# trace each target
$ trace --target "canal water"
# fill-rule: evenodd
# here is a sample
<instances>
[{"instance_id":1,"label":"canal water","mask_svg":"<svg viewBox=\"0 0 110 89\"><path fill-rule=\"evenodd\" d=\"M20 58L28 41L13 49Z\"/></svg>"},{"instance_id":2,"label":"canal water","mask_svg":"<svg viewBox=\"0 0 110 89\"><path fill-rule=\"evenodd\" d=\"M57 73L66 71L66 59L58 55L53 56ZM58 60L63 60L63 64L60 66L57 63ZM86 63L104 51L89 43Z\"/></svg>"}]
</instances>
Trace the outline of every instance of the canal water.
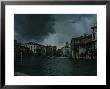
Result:
<instances>
[{"instance_id":1,"label":"canal water","mask_svg":"<svg viewBox=\"0 0 110 89\"><path fill-rule=\"evenodd\" d=\"M97 61L95 60L88 60L90 59L86 60L88 59L84 60L76 60L65 57L56 57L50 58L36 57L32 56L34 57L25 57L21 59L16 59L15 62L14 69L15 73L17 72L32 76L96 76L97 74Z\"/></svg>"}]
</instances>

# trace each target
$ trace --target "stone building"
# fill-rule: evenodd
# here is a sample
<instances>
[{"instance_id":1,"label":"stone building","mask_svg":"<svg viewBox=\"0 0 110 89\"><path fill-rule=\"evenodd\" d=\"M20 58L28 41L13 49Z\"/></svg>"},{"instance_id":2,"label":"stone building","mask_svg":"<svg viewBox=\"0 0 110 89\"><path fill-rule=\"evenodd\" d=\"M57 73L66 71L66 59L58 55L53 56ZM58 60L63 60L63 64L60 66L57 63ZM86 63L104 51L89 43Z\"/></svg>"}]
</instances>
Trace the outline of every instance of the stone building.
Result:
<instances>
[{"instance_id":1,"label":"stone building","mask_svg":"<svg viewBox=\"0 0 110 89\"><path fill-rule=\"evenodd\" d=\"M63 53L62 56L65 57L70 57L71 52L70 45L67 41L65 46L61 48Z\"/></svg>"},{"instance_id":2,"label":"stone building","mask_svg":"<svg viewBox=\"0 0 110 89\"><path fill-rule=\"evenodd\" d=\"M56 51L57 47L55 46L48 46L42 45L34 42L22 43L18 43L15 39L14 46L14 52L15 50L14 54L15 52L15 57L20 57L21 53L23 56L43 56L41 57L45 56L44 57L48 56L53 57L51 56L56 56Z\"/></svg>"},{"instance_id":3,"label":"stone building","mask_svg":"<svg viewBox=\"0 0 110 89\"><path fill-rule=\"evenodd\" d=\"M32 52L34 55L39 56L45 56L46 54L46 47L43 45L41 45L37 43L33 42L29 42L29 43L22 44L23 46L29 48Z\"/></svg>"},{"instance_id":4,"label":"stone building","mask_svg":"<svg viewBox=\"0 0 110 89\"><path fill-rule=\"evenodd\" d=\"M55 46L46 46L46 56L51 57L56 56L56 51L57 47Z\"/></svg>"},{"instance_id":5,"label":"stone building","mask_svg":"<svg viewBox=\"0 0 110 89\"><path fill-rule=\"evenodd\" d=\"M18 58L18 59L22 56L23 57L27 56L31 56L32 52L30 49L22 45L22 43L18 43L17 40L14 40L14 58Z\"/></svg>"},{"instance_id":6,"label":"stone building","mask_svg":"<svg viewBox=\"0 0 110 89\"><path fill-rule=\"evenodd\" d=\"M92 27L91 26L92 31L90 35L89 33L89 35L85 33L84 35L79 37L73 38L72 39L70 44L71 46L71 57L75 59L96 59L97 55L97 26L96 25Z\"/></svg>"},{"instance_id":7,"label":"stone building","mask_svg":"<svg viewBox=\"0 0 110 89\"><path fill-rule=\"evenodd\" d=\"M63 56L63 52L62 49L57 49L57 57L62 57Z\"/></svg>"}]
</instances>

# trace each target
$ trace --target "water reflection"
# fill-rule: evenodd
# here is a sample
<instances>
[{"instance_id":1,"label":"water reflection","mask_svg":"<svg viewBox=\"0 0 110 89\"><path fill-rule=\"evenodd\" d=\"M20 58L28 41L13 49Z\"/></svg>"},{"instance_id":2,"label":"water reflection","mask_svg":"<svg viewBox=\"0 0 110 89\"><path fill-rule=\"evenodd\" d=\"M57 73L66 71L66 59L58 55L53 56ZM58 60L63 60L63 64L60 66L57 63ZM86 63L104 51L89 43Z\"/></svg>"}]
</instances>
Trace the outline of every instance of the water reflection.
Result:
<instances>
[{"instance_id":1,"label":"water reflection","mask_svg":"<svg viewBox=\"0 0 110 89\"><path fill-rule=\"evenodd\" d=\"M31 57L24 57L23 56L22 61L21 63L20 59L16 59L15 64L15 72L19 72L34 76L41 76L45 75L46 76L69 76L76 75L74 76L83 75L96 75L97 73L97 65L96 61L92 60L81 60L79 61L71 59L64 57L66 58L62 57L50 58L46 58L33 56Z\"/></svg>"}]
</instances>

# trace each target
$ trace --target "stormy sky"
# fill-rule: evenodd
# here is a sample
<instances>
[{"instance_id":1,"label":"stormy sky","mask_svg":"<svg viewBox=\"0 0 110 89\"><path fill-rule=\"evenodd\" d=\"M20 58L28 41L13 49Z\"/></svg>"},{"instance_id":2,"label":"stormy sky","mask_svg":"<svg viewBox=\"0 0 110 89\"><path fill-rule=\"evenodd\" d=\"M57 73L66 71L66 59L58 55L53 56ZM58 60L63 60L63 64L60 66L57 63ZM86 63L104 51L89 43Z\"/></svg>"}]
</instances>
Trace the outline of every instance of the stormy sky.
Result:
<instances>
[{"instance_id":1,"label":"stormy sky","mask_svg":"<svg viewBox=\"0 0 110 89\"><path fill-rule=\"evenodd\" d=\"M91 31L91 26L92 26L97 23L97 15L95 14L15 14L14 17L14 38L20 42L26 42L33 41L41 44L48 45L55 45L59 47L65 46L64 45L67 41L70 42L71 40L71 38L80 36L84 34L85 33L90 34L92 30Z\"/></svg>"}]
</instances>

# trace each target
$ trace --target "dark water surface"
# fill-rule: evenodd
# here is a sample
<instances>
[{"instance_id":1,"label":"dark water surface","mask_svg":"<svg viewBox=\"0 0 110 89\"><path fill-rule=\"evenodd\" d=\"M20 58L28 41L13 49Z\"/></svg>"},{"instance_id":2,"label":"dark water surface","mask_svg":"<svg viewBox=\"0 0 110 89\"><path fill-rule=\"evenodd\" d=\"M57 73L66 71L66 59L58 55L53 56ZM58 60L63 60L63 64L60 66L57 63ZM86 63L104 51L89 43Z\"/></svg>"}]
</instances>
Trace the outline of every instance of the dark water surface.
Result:
<instances>
[{"instance_id":1,"label":"dark water surface","mask_svg":"<svg viewBox=\"0 0 110 89\"><path fill-rule=\"evenodd\" d=\"M49 58L33 57L28 57L26 58L27 57L20 59L16 59L15 64L14 71L17 72L23 73L28 75L35 76L96 76L97 74L97 61L95 60L76 60L64 57Z\"/></svg>"}]
</instances>

